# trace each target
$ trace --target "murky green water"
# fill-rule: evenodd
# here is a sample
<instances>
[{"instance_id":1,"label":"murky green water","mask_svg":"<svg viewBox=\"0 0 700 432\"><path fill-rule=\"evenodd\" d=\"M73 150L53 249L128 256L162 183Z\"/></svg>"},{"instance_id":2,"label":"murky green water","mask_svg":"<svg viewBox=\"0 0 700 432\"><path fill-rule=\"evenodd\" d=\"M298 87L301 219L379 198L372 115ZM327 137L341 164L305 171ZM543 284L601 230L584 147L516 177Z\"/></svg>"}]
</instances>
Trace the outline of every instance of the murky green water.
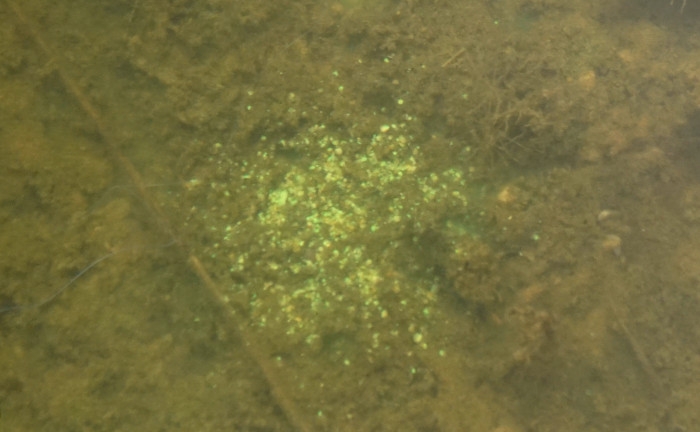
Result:
<instances>
[{"instance_id":1,"label":"murky green water","mask_svg":"<svg viewBox=\"0 0 700 432\"><path fill-rule=\"evenodd\" d=\"M508 0L484 2L174 2L126 1L47 6L43 1L1 3L0 68L0 308L0 429L9 431L264 430L681 431L698 425L695 391L699 260L698 89L697 5L689 0L683 9L664 1L568 2Z\"/></svg>"}]
</instances>

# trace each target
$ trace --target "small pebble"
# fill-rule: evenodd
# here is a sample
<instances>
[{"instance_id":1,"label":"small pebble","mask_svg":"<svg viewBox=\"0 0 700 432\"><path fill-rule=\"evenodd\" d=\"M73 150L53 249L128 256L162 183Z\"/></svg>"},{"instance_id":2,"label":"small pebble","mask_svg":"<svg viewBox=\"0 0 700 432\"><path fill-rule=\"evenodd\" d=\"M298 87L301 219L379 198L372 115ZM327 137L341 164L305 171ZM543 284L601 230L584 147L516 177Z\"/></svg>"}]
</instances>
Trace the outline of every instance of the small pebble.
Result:
<instances>
[{"instance_id":1,"label":"small pebble","mask_svg":"<svg viewBox=\"0 0 700 432\"><path fill-rule=\"evenodd\" d=\"M612 252L617 256L621 256L621 249L622 241L620 237L613 234L611 234L606 236L602 243L602 246L605 251Z\"/></svg>"}]
</instances>

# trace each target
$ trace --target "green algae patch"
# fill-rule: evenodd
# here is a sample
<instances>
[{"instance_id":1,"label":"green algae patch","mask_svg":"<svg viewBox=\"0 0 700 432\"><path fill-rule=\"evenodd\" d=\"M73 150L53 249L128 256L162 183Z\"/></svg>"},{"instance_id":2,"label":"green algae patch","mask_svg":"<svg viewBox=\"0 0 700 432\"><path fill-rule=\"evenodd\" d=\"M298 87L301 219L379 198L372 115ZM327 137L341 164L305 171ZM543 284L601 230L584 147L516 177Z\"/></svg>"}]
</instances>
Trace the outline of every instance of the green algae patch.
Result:
<instances>
[{"instance_id":1,"label":"green algae patch","mask_svg":"<svg viewBox=\"0 0 700 432\"><path fill-rule=\"evenodd\" d=\"M292 139L282 140L244 159L226 154L227 144L214 144L207 179L190 179L193 196L209 195L205 206L194 204L188 224L205 223L211 243L202 254L211 258L220 275L227 274L231 296L245 296L250 325L262 329L278 348L305 343L313 346L337 333L350 334L368 350L377 350L392 339L409 340L426 349L430 343L429 328L441 281L434 268L436 249L424 246L427 231L436 232L440 242L453 243L466 234L452 228L451 220L467 213L469 206L468 175L456 168L431 170L421 147L409 132L413 117L405 117L402 123L381 126L371 137L346 137L329 132L323 124L310 127ZM208 194L201 194L201 188L209 188Z\"/></svg>"}]
</instances>

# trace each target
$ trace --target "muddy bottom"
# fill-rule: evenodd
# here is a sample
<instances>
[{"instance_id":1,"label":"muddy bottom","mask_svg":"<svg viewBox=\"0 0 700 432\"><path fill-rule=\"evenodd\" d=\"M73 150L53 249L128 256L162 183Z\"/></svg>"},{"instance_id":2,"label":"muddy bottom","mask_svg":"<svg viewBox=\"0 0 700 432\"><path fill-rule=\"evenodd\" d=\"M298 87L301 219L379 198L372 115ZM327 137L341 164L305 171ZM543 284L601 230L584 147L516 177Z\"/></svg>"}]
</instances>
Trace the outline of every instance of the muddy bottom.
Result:
<instances>
[{"instance_id":1,"label":"muddy bottom","mask_svg":"<svg viewBox=\"0 0 700 432\"><path fill-rule=\"evenodd\" d=\"M53 5L41 0L5 1L0 6L0 255L0 429L11 431L472 431L476 432L619 431L681 432L699 429L700 232L700 5L695 1L527 1L259 1L255 2L130 0Z\"/></svg>"}]
</instances>

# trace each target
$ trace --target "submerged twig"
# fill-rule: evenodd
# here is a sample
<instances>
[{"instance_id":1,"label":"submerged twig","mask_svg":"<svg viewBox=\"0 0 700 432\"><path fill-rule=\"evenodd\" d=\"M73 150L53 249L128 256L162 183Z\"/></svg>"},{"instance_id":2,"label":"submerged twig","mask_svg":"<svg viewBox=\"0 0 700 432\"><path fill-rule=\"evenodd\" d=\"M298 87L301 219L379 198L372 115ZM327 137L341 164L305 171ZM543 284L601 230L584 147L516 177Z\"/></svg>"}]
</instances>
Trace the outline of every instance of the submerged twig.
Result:
<instances>
[{"instance_id":1,"label":"submerged twig","mask_svg":"<svg viewBox=\"0 0 700 432\"><path fill-rule=\"evenodd\" d=\"M444 68L454 61L456 59L466 51L466 48L463 48L459 50L454 54L440 66L443 68Z\"/></svg>"},{"instance_id":2,"label":"submerged twig","mask_svg":"<svg viewBox=\"0 0 700 432\"><path fill-rule=\"evenodd\" d=\"M632 349L635 357L641 368L651 382L656 391L662 389L662 384L650 361L641 345L636 338L627 327L620 314L610 300L609 303L618 326L621 330L621 334L627 341Z\"/></svg>"},{"instance_id":3,"label":"submerged twig","mask_svg":"<svg viewBox=\"0 0 700 432\"><path fill-rule=\"evenodd\" d=\"M683 0L681 5L680 12L682 13L686 5L687 1L688 0ZM670 0L670 5L673 6L674 4L674 0Z\"/></svg>"},{"instance_id":4,"label":"submerged twig","mask_svg":"<svg viewBox=\"0 0 700 432\"><path fill-rule=\"evenodd\" d=\"M51 62L55 62L58 75L70 94L76 99L83 110L95 124L98 134L107 145L114 159L127 173L142 199L154 216L161 227L167 232L170 237L177 239L168 218L165 214L151 197L140 174L128 158L123 155L114 141L99 113L70 75L67 74L55 57L52 50L36 28L25 16L20 8L11 0L5 0L20 21L26 28L43 53ZM305 415L294 405L292 398L288 396L278 374L271 364L266 355L258 346L254 339L242 325L234 321L235 329L244 342L244 346L250 356L258 365L275 400L294 429L300 431L305 432L313 430ZM220 304L231 309L225 296L220 290L200 261L182 241L174 241L188 258L188 262L193 270L200 278L205 286ZM77 278L112 255L107 254L89 265L64 287L59 290L42 304L52 300Z\"/></svg>"}]
</instances>

